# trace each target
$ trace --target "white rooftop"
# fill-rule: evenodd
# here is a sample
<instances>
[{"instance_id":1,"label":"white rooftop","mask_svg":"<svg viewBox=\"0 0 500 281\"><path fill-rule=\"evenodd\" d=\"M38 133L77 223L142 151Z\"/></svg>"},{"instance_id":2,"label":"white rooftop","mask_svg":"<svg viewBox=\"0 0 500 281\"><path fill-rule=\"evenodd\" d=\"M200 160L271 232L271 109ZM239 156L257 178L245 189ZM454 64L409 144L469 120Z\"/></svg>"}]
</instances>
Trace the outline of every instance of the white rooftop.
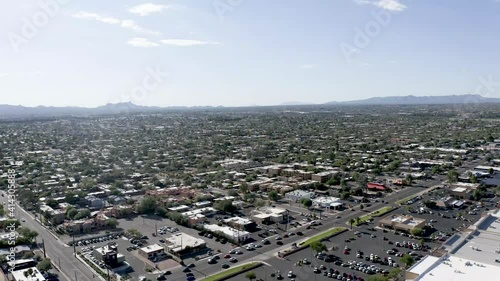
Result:
<instances>
[{"instance_id":1,"label":"white rooftop","mask_svg":"<svg viewBox=\"0 0 500 281\"><path fill-rule=\"evenodd\" d=\"M11 273L15 281L44 281L46 280L40 272L36 267L30 267L32 268L28 268L20 270L12 271ZM32 274L27 277L23 274L31 269L32 270Z\"/></svg>"},{"instance_id":2,"label":"white rooftop","mask_svg":"<svg viewBox=\"0 0 500 281\"><path fill-rule=\"evenodd\" d=\"M151 253L161 250L165 249L163 247L157 244L152 244L154 245L150 245L139 249L146 253Z\"/></svg>"},{"instance_id":3,"label":"white rooftop","mask_svg":"<svg viewBox=\"0 0 500 281\"><path fill-rule=\"evenodd\" d=\"M462 281L485 280L494 280L493 276L499 276L500 272L500 268L499 266L483 264L470 260L452 256L443 260L429 271L419 277L414 281ZM416 267L418 271L420 269Z\"/></svg>"},{"instance_id":4,"label":"white rooftop","mask_svg":"<svg viewBox=\"0 0 500 281\"><path fill-rule=\"evenodd\" d=\"M203 245L205 245L206 242L202 239L197 238L184 233L177 233L165 239L166 241L167 247L170 251L175 252L177 252L181 251L187 247L192 247L190 248L197 247Z\"/></svg>"}]
</instances>

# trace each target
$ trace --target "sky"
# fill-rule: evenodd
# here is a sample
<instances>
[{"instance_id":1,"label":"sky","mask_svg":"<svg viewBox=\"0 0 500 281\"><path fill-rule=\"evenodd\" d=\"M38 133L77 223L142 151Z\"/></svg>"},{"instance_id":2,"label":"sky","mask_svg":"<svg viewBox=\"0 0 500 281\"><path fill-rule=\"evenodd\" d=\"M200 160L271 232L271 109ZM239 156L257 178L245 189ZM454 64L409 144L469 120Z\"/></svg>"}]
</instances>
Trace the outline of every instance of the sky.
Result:
<instances>
[{"instance_id":1,"label":"sky","mask_svg":"<svg viewBox=\"0 0 500 281\"><path fill-rule=\"evenodd\" d=\"M0 2L0 104L35 106L75 106L94 107L109 103L130 102L141 105L170 106L220 106L277 105L290 102L313 103L356 100L379 96L477 94L487 97L500 97L500 0L143 0L17 0Z\"/></svg>"}]
</instances>

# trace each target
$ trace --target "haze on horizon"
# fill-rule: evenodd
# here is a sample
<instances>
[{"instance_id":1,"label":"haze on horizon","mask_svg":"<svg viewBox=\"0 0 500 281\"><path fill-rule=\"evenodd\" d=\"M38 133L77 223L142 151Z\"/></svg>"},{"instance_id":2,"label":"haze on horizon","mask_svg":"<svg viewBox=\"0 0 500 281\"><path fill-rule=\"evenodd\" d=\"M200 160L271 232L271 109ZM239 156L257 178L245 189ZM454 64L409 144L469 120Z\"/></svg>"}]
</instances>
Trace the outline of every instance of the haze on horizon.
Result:
<instances>
[{"instance_id":1,"label":"haze on horizon","mask_svg":"<svg viewBox=\"0 0 500 281\"><path fill-rule=\"evenodd\" d=\"M141 105L162 106L220 106L275 105L291 102L314 103L356 100L379 96L432 96L474 94L495 98L500 98L500 0L455 1L387 0L319 0L314 2L295 0L207 0L144 0L73 1L67 0L17 0L0 2L0 104L93 107L109 103L128 102Z\"/></svg>"}]
</instances>

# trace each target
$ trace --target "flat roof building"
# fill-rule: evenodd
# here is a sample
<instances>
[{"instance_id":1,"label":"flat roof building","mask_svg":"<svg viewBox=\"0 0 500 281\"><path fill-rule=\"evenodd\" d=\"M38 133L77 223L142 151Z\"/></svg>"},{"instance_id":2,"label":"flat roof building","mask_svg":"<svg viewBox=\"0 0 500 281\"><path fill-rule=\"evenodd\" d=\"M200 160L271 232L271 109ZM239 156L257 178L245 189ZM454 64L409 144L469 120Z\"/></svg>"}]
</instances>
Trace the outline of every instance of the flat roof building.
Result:
<instances>
[{"instance_id":1,"label":"flat roof building","mask_svg":"<svg viewBox=\"0 0 500 281\"><path fill-rule=\"evenodd\" d=\"M285 198L290 200L293 201L297 202L303 199L311 199L315 197L315 194L316 193L303 190L295 190L285 194Z\"/></svg>"},{"instance_id":2,"label":"flat roof building","mask_svg":"<svg viewBox=\"0 0 500 281\"><path fill-rule=\"evenodd\" d=\"M165 239L166 248L168 252L176 256L180 257L191 256L202 251L206 250L206 242L202 239L194 237L184 233L177 233Z\"/></svg>"},{"instance_id":3,"label":"flat roof building","mask_svg":"<svg viewBox=\"0 0 500 281\"><path fill-rule=\"evenodd\" d=\"M152 259L164 253L164 248L161 246L157 244L152 244L154 245L149 245L145 247L139 249L138 253L142 256L148 258L148 259Z\"/></svg>"},{"instance_id":4,"label":"flat roof building","mask_svg":"<svg viewBox=\"0 0 500 281\"><path fill-rule=\"evenodd\" d=\"M399 230L409 232L415 228L423 228L425 225L426 219L415 218L411 216L407 215L391 215L384 218L379 221L379 226L384 227L391 228L395 230Z\"/></svg>"},{"instance_id":5,"label":"flat roof building","mask_svg":"<svg viewBox=\"0 0 500 281\"><path fill-rule=\"evenodd\" d=\"M32 267L23 269L19 270L13 271L11 273L14 281L43 281L47 280L42 274L36 267ZM31 275L27 274L31 271ZM24 276L26 272L27 276Z\"/></svg>"},{"instance_id":6,"label":"flat roof building","mask_svg":"<svg viewBox=\"0 0 500 281\"><path fill-rule=\"evenodd\" d=\"M253 210L251 211L253 219L258 223L267 224L274 223L278 223L286 220L287 211L286 209L270 207L264 207L259 209Z\"/></svg>"},{"instance_id":7,"label":"flat roof building","mask_svg":"<svg viewBox=\"0 0 500 281\"><path fill-rule=\"evenodd\" d=\"M231 217L233 218L224 219L223 222L228 225L239 230L242 230L251 232L256 230L257 226L257 224L252 220L247 218L237 217Z\"/></svg>"},{"instance_id":8,"label":"flat roof building","mask_svg":"<svg viewBox=\"0 0 500 281\"><path fill-rule=\"evenodd\" d=\"M246 231L242 231L232 228L228 226L219 226L215 224L211 224L209 225L204 225L204 228L210 231L215 233L218 232L225 236L228 239L235 242L241 242L245 241L250 238L250 233Z\"/></svg>"},{"instance_id":9,"label":"flat roof building","mask_svg":"<svg viewBox=\"0 0 500 281\"><path fill-rule=\"evenodd\" d=\"M446 252L440 257L428 256L407 270L405 280L412 281L434 281L451 280L458 281L481 280L491 280L500 275L500 211L496 210L483 217L476 223L463 232L454 235L444 243L442 249Z\"/></svg>"}]
</instances>

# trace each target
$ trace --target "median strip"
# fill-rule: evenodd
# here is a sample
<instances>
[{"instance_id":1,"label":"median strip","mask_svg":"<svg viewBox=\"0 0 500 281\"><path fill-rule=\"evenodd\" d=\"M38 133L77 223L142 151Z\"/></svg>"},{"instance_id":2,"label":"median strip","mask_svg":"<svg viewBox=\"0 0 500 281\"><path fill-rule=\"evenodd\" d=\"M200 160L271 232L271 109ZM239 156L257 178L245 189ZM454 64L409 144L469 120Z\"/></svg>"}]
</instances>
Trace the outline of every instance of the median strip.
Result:
<instances>
[{"instance_id":1,"label":"median strip","mask_svg":"<svg viewBox=\"0 0 500 281\"><path fill-rule=\"evenodd\" d=\"M304 246L304 247L308 246L313 243L317 241L321 242L322 241L333 236L343 232L347 230L345 227L337 227L328 230L324 232L312 237L307 240L300 243L299 244L300 246Z\"/></svg>"},{"instance_id":2,"label":"median strip","mask_svg":"<svg viewBox=\"0 0 500 281\"><path fill-rule=\"evenodd\" d=\"M379 217L395 209L395 208L391 206L387 206L382 208L381 208L363 216L359 217L359 220L355 220L352 224L353 226L357 226L370 220L375 217ZM350 225L352 223L349 221L345 222Z\"/></svg>"},{"instance_id":3,"label":"median strip","mask_svg":"<svg viewBox=\"0 0 500 281\"><path fill-rule=\"evenodd\" d=\"M246 264L235 267L221 272L211 276L209 276L201 280L202 281L215 281L226 280L233 277L245 272L251 270L260 266L264 263L260 262L252 262Z\"/></svg>"},{"instance_id":4,"label":"median strip","mask_svg":"<svg viewBox=\"0 0 500 281\"><path fill-rule=\"evenodd\" d=\"M395 203L399 205L406 205L408 201L409 201L419 196L418 194L414 194L416 195L412 195L397 201Z\"/></svg>"}]
</instances>

